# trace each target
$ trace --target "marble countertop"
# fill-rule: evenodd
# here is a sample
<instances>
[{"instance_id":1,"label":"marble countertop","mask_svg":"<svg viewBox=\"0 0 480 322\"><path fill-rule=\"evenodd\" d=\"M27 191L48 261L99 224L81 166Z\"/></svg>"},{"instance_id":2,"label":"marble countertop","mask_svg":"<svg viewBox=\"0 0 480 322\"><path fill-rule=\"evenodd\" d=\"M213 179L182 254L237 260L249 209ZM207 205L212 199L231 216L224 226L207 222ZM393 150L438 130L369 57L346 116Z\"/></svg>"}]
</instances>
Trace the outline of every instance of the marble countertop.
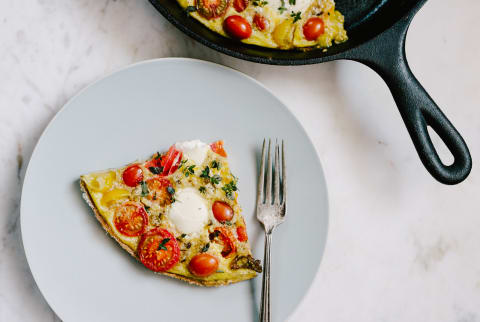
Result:
<instances>
[{"instance_id":1,"label":"marble countertop","mask_svg":"<svg viewBox=\"0 0 480 322\"><path fill-rule=\"evenodd\" d=\"M303 125L313 141L326 172L330 204L330 225L326 251L312 288L288 321L394 321L469 322L480 321L480 204L477 199L480 185L476 162L480 157L480 60L479 23L480 2L476 0L450 1L443 0L429 1L414 20L407 38L407 53L412 69L427 90L463 135L471 150L474 166L470 177L458 186L445 186L432 179L419 161L387 87L373 71L358 63L342 61L302 67L277 67L254 64L222 55L195 42L178 31L143 0L37 0L2 0L0 7L0 321L59 321L34 283L23 251L19 223L19 199L25 168L38 138L48 123L65 102L86 85L119 68L144 59L176 56L197 58L230 66L251 76L263 83L285 102ZM441 148L441 155L448 160L448 153Z\"/></svg>"}]
</instances>

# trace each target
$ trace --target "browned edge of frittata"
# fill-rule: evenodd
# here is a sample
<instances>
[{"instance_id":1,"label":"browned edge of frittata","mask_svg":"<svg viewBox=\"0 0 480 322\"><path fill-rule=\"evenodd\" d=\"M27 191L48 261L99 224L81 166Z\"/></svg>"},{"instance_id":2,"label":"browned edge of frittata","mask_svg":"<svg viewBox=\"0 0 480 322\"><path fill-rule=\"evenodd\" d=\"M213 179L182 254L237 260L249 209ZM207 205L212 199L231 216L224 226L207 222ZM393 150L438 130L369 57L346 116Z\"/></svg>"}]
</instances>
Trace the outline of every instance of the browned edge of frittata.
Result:
<instances>
[{"instance_id":1,"label":"browned edge of frittata","mask_svg":"<svg viewBox=\"0 0 480 322\"><path fill-rule=\"evenodd\" d=\"M137 255L130 247L115 236L112 229L100 213L95 204L86 186L86 183L80 178L80 188L82 192L82 196L83 198L95 214L95 218L99 221L103 228L107 233L111 237L126 251L138 261L141 262ZM177 279L181 280L193 285L210 287L226 285L239 282L244 280L215 280L211 281L205 280L199 280L176 274L167 272L153 272L155 273L168 276Z\"/></svg>"}]
</instances>

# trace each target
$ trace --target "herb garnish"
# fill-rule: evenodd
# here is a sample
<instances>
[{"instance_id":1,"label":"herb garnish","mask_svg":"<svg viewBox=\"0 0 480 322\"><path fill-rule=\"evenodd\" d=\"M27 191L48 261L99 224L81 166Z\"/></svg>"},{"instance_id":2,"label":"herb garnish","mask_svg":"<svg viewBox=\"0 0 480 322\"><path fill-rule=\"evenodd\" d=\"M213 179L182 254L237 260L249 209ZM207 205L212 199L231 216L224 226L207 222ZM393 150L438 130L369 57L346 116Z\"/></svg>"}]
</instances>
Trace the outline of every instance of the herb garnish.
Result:
<instances>
[{"instance_id":1,"label":"herb garnish","mask_svg":"<svg viewBox=\"0 0 480 322\"><path fill-rule=\"evenodd\" d=\"M185 176L185 177L189 177L190 175L194 175L194 169L196 166L194 165L192 165L188 167L183 171Z\"/></svg>"},{"instance_id":2,"label":"herb garnish","mask_svg":"<svg viewBox=\"0 0 480 322\"><path fill-rule=\"evenodd\" d=\"M296 4L296 0L289 0L289 4L291 5L295 5Z\"/></svg>"},{"instance_id":3,"label":"herb garnish","mask_svg":"<svg viewBox=\"0 0 480 322\"><path fill-rule=\"evenodd\" d=\"M149 212L149 211L151 207L150 207L146 205L144 205L145 210L148 212Z\"/></svg>"},{"instance_id":4,"label":"herb garnish","mask_svg":"<svg viewBox=\"0 0 480 322\"><path fill-rule=\"evenodd\" d=\"M207 166L206 166L200 175L200 177L205 179L209 180L212 185L215 185L221 182L221 176L217 175L212 175L214 176L210 177L210 168Z\"/></svg>"},{"instance_id":5,"label":"herb garnish","mask_svg":"<svg viewBox=\"0 0 480 322\"><path fill-rule=\"evenodd\" d=\"M202 253L207 252L210 246L210 243L209 243L205 244L205 245L201 250L200 252Z\"/></svg>"},{"instance_id":6,"label":"herb garnish","mask_svg":"<svg viewBox=\"0 0 480 322\"><path fill-rule=\"evenodd\" d=\"M203 186L202 185L199 189L200 193L205 193L206 192L206 188Z\"/></svg>"},{"instance_id":7,"label":"herb garnish","mask_svg":"<svg viewBox=\"0 0 480 322\"><path fill-rule=\"evenodd\" d=\"M184 159L186 160L182 160L181 159L180 164L178 167L178 169L181 169L183 166L188 160Z\"/></svg>"},{"instance_id":8,"label":"herb garnish","mask_svg":"<svg viewBox=\"0 0 480 322\"><path fill-rule=\"evenodd\" d=\"M281 0L281 7L278 8L278 10L279 10L281 14L288 9L285 7L285 0Z\"/></svg>"},{"instance_id":9,"label":"herb garnish","mask_svg":"<svg viewBox=\"0 0 480 322\"><path fill-rule=\"evenodd\" d=\"M221 177L219 175L215 175L210 178L210 182L214 185L220 183L221 181Z\"/></svg>"},{"instance_id":10,"label":"herb garnish","mask_svg":"<svg viewBox=\"0 0 480 322\"><path fill-rule=\"evenodd\" d=\"M141 181L141 196L144 197L148 195L149 193L148 187L145 181Z\"/></svg>"},{"instance_id":11,"label":"herb garnish","mask_svg":"<svg viewBox=\"0 0 480 322\"><path fill-rule=\"evenodd\" d=\"M185 10L188 15L189 13L197 11L197 8L194 6L187 6Z\"/></svg>"},{"instance_id":12,"label":"herb garnish","mask_svg":"<svg viewBox=\"0 0 480 322\"><path fill-rule=\"evenodd\" d=\"M149 167L150 172L152 172L154 174L159 174L163 172L163 167Z\"/></svg>"},{"instance_id":13,"label":"herb garnish","mask_svg":"<svg viewBox=\"0 0 480 322\"><path fill-rule=\"evenodd\" d=\"M254 0L253 3L254 6L258 6L262 7L266 5L267 3L268 5L268 1L262 0Z\"/></svg>"},{"instance_id":14,"label":"herb garnish","mask_svg":"<svg viewBox=\"0 0 480 322\"><path fill-rule=\"evenodd\" d=\"M171 195L173 195L175 193L175 189L171 186L168 186L167 188L167 192Z\"/></svg>"},{"instance_id":15,"label":"herb garnish","mask_svg":"<svg viewBox=\"0 0 480 322\"><path fill-rule=\"evenodd\" d=\"M228 199L233 200L234 198L234 193L232 192L237 191L236 181L229 181L231 182L227 184L222 187L222 189L225 193Z\"/></svg>"},{"instance_id":16,"label":"herb garnish","mask_svg":"<svg viewBox=\"0 0 480 322\"><path fill-rule=\"evenodd\" d=\"M170 238L166 238L162 240L157 249L158 251L161 250L167 250L166 246L165 246L170 240Z\"/></svg>"},{"instance_id":17,"label":"herb garnish","mask_svg":"<svg viewBox=\"0 0 480 322\"><path fill-rule=\"evenodd\" d=\"M299 20L301 19L301 13L300 11L296 12L296 13L292 11L290 16L293 18L293 23L294 23Z\"/></svg>"},{"instance_id":18,"label":"herb garnish","mask_svg":"<svg viewBox=\"0 0 480 322\"><path fill-rule=\"evenodd\" d=\"M207 180L210 176L210 170L208 166L206 166L200 175L201 178L206 178Z\"/></svg>"},{"instance_id":19,"label":"herb garnish","mask_svg":"<svg viewBox=\"0 0 480 322\"><path fill-rule=\"evenodd\" d=\"M221 163L216 160L213 160L211 163L211 168L213 168L220 169L221 167Z\"/></svg>"},{"instance_id":20,"label":"herb garnish","mask_svg":"<svg viewBox=\"0 0 480 322\"><path fill-rule=\"evenodd\" d=\"M155 160L161 159L161 155L158 151L156 157L155 155Z\"/></svg>"},{"instance_id":21,"label":"herb garnish","mask_svg":"<svg viewBox=\"0 0 480 322\"><path fill-rule=\"evenodd\" d=\"M182 241L183 239L184 238L185 238L187 234L184 233L182 234L178 237L175 238L179 241Z\"/></svg>"}]
</instances>

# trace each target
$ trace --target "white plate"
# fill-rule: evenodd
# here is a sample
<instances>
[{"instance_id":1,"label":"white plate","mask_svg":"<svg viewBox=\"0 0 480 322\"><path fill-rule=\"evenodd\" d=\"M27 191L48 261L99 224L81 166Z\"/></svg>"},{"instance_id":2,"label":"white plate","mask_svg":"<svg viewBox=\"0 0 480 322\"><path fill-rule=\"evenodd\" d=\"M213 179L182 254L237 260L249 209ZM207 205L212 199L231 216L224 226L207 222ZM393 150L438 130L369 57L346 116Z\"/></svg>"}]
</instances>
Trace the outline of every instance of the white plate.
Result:
<instances>
[{"instance_id":1,"label":"white plate","mask_svg":"<svg viewBox=\"0 0 480 322\"><path fill-rule=\"evenodd\" d=\"M196 287L167 277L155 275L133 259L106 235L81 197L78 181L80 174L123 165L138 158L145 158L158 150L166 150L173 142L198 138L206 142L224 139L233 172L239 177L240 203L243 208L254 256L263 259L263 230L254 217L257 170L263 137L285 138L289 180L287 221L274 232L272 274L272 305L274 321L284 321L293 311L307 291L317 271L325 245L328 219L326 186L321 166L313 146L300 124L282 103L256 81L231 69L197 60L172 58L156 60L136 64L113 74L87 88L67 103L46 129L39 141L30 161L24 182L21 204L21 224L24 247L32 273L43 295L59 317L66 321L257 321L262 276L233 285L215 288Z\"/></svg>"}]
</instances>

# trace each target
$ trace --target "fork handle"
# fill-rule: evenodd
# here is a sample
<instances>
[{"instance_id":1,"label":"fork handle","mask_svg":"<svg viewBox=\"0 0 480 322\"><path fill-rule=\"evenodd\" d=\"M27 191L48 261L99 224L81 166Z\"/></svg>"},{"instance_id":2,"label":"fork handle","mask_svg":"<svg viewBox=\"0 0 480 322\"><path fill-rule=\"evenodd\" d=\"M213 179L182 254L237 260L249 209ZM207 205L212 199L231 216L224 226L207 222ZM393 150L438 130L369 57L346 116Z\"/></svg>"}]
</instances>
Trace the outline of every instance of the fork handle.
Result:
<instances>
[{"instance_id":1,"label":"fork handle","mask_svg":"<svg viewBox=\"0 0 480 322\"><path fill-rule=\"evenodd\" d=\"M265 232L265 238L264 261L263 277L262 286L261 308L260 313L260 322L271 322L270 311L270 270L271 248L272 236L271 232Z\"/></svg>"}]
</instances>

